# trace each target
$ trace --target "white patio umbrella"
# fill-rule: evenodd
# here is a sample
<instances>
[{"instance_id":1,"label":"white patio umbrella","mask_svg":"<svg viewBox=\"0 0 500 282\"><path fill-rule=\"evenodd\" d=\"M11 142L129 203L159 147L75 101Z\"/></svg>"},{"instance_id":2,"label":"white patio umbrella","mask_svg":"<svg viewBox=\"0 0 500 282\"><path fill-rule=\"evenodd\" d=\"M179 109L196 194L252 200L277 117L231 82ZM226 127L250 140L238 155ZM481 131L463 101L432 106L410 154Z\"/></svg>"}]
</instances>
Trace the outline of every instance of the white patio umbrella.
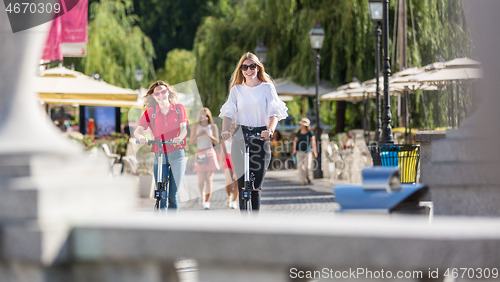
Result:
<instances>
[{"instance_id":1,"label":"white patio umbrella","mask_svg":"<svg viewBox=\"0 0 500 282\"><path fill-rule=\"evenodd\" d=\"M376 85L362 85L362 86L354 89L342 90L338 90L330 92L321 96L320 100L348 101L356 103L360 101L364 98L374 98L376 91ZM403 91L404 89L396 85L390 85L390 93L394 95ZM383 87L380 87L380 91L383 91Z\"/></svg>"},{"instance_id":2,"label":"white patio umbrella","mask_svg":"<svg viewBox=\"0 0 500 282\"><path fill-rule=\"evenodd\" d=\"M291 79L287 78L276 79L276 82L275 86L277 93L280 97L297 97L297 96L302 98L302 116L305 117L307 109L305 101L306 97L316 97L316 89L315 85L302 86L293 82ZM336 90L325 82L321 82L318 88L318 92L320 96L326 93ZM284 101L291 98L280 98Z\"/></svg>"},{"instance_id":3,"label":"white patio umbrella","mask_svg":"<svg viewBox=\"0 0 500 282\"><path fill-rule=\"evenodd\" d=\"M337 90L325 94L320 97L320 100L324 100L324 101L328 100L333 101L349 101L354 103L358 102L363 99L363 93L350 94L344 90Z\"/></svg>"},{"instance_id":4,"label":"white patio umbrella","mask_svg":"<svg viewBox=\"0 0 500 282\"><path fill-rule=\"evenodd\" d=\"M474 81L480 79L482 76L482 71L480 68L462 67L448 67L444 68L423 73L417 76L419 82L425 83L433 85L442 86L449 83L453 81Z\"/></svg>"},{"instance_id":5,"label":"white patio umbrella","mask_svg":"<svg viewBox=\"0 0 500 282\"><path fill-rule=\"evenodd\" d=\"M275 87L278 95L281 96L316 96L316 90L315 85L302 86L293 82L291 79L277 79ZM335 89L325 82L321 82L318 88L318 91L320 95L330 92Z\"/></svg>"},{"instance_id":6,"label":"white patio umbrella","mask_svg":"<svg viewBox=\"0 0 500 282\"><path fill-rule=\"evenodd\" d=\"M426 69L427 71L415 75L414 80L422 83L440 88L450 85L451 89L450 106L450 110L452 115L451 124L453 128L455 123L454 104L453 83L464 83L473 82L481 79L482 75L481 63L472 59L465 57L459 58L442 63L432 70ZM457 108L459 108L459 96L457 96Z\"/></svg>"},{"instance_id":7,"label":"white patio umbrella","mask_svg":"<svg viewBox=\"0 0 500 282\"><path fill-rule=\"evenodd\" d=\"M351 82L344 85L338 87L337 90L345 90L354 89L358 88L362 86L359 82L355 81L357 82Z\"/></svg>"},{"instance_id":8,"label":"white patio umbrella","mask_svg":"<svg viewBox=\"0 0 500 282\"><path fill-rule=\"evenodd\" d=\"M420 81L419 73L416 73L416 74L404 76L394 77L390 82L392 86L403 89L404 90L405 88L411 93L422 90L423 91L429 91L438 90L438 87L434 85L429 85L424 83Z\"/></svg>"},{"instance_id":9,"label":"white patio umbrella","mask_svg":"<svg viewBox=\"0 0 500 282\"><path fill-rule=\"evenodd\" d=\"M79 72L62 67L57 67L40 72L40 76L36 77L35 82L35 90L38 94L41 102L49 103L66 104L98 105L113 106L122 106L126 104L137 102L138 91L119 87L92 78Z\"/></svg>"},{"instance_id":10,"label":"white patio umbrella","mask_svg":"<svg viewBox=\"0 0 500 282\"><path fill-rule=\"evenodd\" d=\"M420 68L421 71L407 77L403 76L394 78L393 82L397 83L404 82L419 82L423 84L436 85L441 87L453 81L467 81L480 79L482 76L481 63L475 60L465 57L461 58L457 58L446 62L436 62Z\"/></svg>"},{"instance_id":11,"label":"white patio umbrella","mask_svg":"<svg viewBox=\"0 0 500 282\"><path fill-rule=\"evenodd\" d=\"M448 61L444 63L445 67L473 67L480 68L481 66L481 62L471 59L467 57L461 57L463 58L458 58Z\"/></svg>"}]
</instances>

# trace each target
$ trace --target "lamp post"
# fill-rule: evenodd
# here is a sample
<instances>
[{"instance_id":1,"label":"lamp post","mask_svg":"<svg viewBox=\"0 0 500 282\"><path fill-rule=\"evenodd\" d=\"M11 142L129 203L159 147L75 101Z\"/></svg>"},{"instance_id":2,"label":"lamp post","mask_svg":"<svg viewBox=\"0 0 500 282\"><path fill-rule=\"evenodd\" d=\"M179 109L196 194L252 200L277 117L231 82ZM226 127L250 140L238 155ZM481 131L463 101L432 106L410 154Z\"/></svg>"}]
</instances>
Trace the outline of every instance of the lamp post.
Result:
<instances>
[{"instance_id":1,"label":"lamp post","mask_svg":"<svg viewBox=\"0 0 500 282\"><path fill-rule=\"evenodd\" d=\"M140 93L141 84L142 80L143 80L144 74L143 69L142 71L141 67L139 67L134 71L134 75L135 79L136 80L138 84L138 89Z\"/></svg>"},{"instance_id":2,"label":"lamp post","mask_svg":"<svg viewBox=\"0 0 500 282\"><path fill-rule=\"evenodd\" d=\"M371 19L376 25L374 29L375 41L375 53L376 61L375 59L376 73L376 104L375 139L376 143L380 141L382 131L381 128L381 124L380 97L379 81L380 73L380 37L382 32L380 27L380 23L383 18L383 9L381 0L369 0L370 15Z\"/></svg>"},{"instance_id":3,"label":"lamp post","mask_svg":"<svg viewBox=\"0 0 500 282\"><path fill-rule=\"evenodd\" d=\"M264 42L260 41L255 49L255 54L259 59L261 63L265 64L267 60L267 57L268 49L265 47Z\"/></svg>"},{"instance_id":4,"label":"lamp post","mask_svg":"<svg viewBox=\"0 0 500 282\"><path fill-rule=\"evenodd\" d=\"M90 76L95 80L99 80L100 78L100 76L98 72L96 71Z\"/></svg>"},{"instance_id":5,"label":"lamp post","mask_svg":"<svg viewBox=\"0 0 500 282\"><path fill-rule=\"evenodd\" d=\"M312 29L311 29L309 33L311 48L316 51L315 54L315 65L316 71L315 84L316 88L315 89L316 99L315 103L316 107L316 136L317 150L318 154L317 161L318 165L314 168L314 178L323 178L323 175L321 161L321 135L321 129L319 111L320 106L319 91L319 85L320 77L319 79L320 63L320 57L319 53L322 47L325 34L318 21Z\"/></svg>"},{"instance_id":6,"label":"lamp post","mask_svg":"<svg viewBox=\"0 0 500 282\"><path fill-rule=\"evenodd\" d=\"M384 114L383 119L382 140L382 144L394 144L394 140L392 135L391 118L392 118L391 111L389 92L389 82L390 68L389 45L389 0L383 0L383 46L384 64L383 68L384 82Z\"/></svg>"}]
</instances>

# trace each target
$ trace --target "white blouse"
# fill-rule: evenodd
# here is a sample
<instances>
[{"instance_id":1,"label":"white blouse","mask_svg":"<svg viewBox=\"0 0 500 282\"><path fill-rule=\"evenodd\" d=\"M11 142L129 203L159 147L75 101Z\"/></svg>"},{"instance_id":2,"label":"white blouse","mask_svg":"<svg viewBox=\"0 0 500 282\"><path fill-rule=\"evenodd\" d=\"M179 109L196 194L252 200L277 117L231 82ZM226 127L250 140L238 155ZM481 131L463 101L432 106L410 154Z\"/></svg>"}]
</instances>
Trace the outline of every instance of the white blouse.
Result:
<instances>
[{"instance_id":1,"label":"white blouse","mask_svg":"<svg viewBox=\"0 0 500 282\"><path fill-rule=\"evenodd\" d=\"M232 87L227 101L221 108L219 117L229 117L238 124L246 126L258 127L269 126L270 117L277 116L278 121L288 117L287 111L288 109L283 101L279 99L273 83L263 82L256 87L248 87L245 83L236 85Z\"/></svg>"}]
</instances>

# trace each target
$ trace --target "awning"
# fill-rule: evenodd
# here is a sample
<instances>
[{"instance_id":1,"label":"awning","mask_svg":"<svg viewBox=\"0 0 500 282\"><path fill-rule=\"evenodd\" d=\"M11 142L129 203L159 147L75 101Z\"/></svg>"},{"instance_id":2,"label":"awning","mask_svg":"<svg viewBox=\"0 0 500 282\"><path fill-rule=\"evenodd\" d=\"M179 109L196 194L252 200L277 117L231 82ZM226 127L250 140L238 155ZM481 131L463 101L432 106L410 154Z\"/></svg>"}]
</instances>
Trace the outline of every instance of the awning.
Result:
<instances>
[{"instance_id":1,"label":"awning","mask_svg":"<svg viewBox=\"0 0 500 282\"><path fill-rule=\"evenodd\" d=\"M275 87L278 95L283 96L316 96L316 90L315 85L303 86L299 85L295 83L289 79L285 79L283 80L278 80ZM319 95L321 95L335 90L335 88L331 87L328 83L324 82L319 85L318 89Z\"/></svg>"},{"instance_id":2,"label":"awning","mask_svg":"<svg viewBox=\"0 0 500 282\"><path fill-rule=\"evenodd\" d=\"M72 104L76 103L81 104L94 104L98 101L104 101L99 103L107 104L110 101L114 101L114 104L126 102L137 102L138 91L115 86L102 81L96 80L79 72L74 71L63 67L57 67L42 72L35 80L35 90L39 95L40 101L46 103L55 103ZM63 100L69 100L66 102Z\"/></svg>"},{"instance_id":3,"label":"awning","mask_svg":"<svg viewBox=\"0 0 500 282\"><path fill-rule=\"evenodd\" d=\"M76 99L58 99L44 98L39 101L47 104L59 104L70 105L99 106L122 107L142 107L142 103L136 101L110 100L98 100Z\"/></svg>"}]
</instances>

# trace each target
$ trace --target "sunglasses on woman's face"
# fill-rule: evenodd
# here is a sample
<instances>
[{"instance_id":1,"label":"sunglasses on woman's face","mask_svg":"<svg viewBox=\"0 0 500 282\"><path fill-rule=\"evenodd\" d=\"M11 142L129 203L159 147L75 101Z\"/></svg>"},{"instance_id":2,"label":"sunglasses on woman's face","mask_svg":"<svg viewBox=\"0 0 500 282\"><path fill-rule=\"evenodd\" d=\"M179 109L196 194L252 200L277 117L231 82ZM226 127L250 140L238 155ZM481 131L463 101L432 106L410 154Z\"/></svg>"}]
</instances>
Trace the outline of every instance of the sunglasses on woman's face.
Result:
<instances>
[{"instance_id":1,"label":"sunglasses on woman's face","mask_svg":"<svg viewBox=\"0 0 500 282\"><path fill-rule=\"evenodd\" d=\"M243 64L242 63L241 68L243 71L247 71L249 67L251 69L249 70L254 70L258 67L257 66L254 62L254 64L247 65Z\"/></svg>"},{"instance_id":2,"label":"sunglasses on woman's face","mask_svg":"<svg viewBox=\"0 0 500 282\"><path fill-rule=\"evenodd\" d=\"M161 94L166 95L167 94L167 90L163 90L161 91L155 92L152 94L156 97L157 97Z\"/></svg>"}]
</instances>

